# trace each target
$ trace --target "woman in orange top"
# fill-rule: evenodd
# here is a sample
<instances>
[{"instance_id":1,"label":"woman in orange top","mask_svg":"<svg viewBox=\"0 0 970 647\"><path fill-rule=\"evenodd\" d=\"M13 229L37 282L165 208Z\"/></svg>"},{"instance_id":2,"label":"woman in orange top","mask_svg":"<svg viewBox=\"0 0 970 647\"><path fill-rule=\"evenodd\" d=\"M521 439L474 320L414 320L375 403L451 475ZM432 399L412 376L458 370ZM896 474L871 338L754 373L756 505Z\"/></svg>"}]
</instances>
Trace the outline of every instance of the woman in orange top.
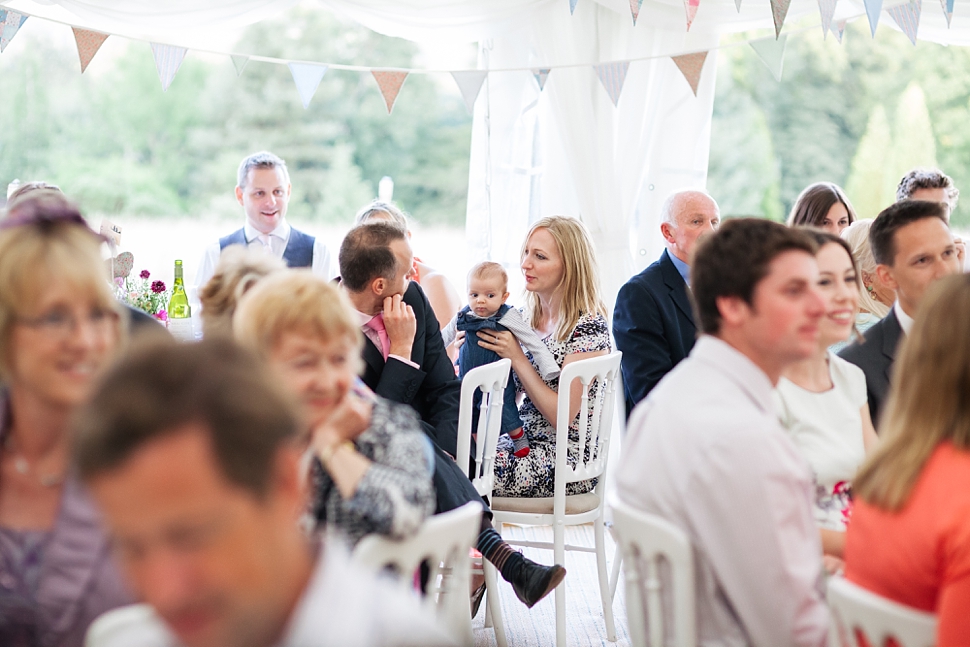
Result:
<instances>
[{"instance_id":1,"label":"woman in orange top","mask_svg":"<svg viewBox=\"0 0 970 647\"><path fill-rule=\"evenodd\" d=\"M970 439L970 336L966 328L970 315L970 275L946 278L931 288L896 361L895 379L887 407L881 445L863 466L854 483L856 500L848 530L845 552L847 578L869 590L900 603L939 615L937 647L970 645Z\"/></svg>"}]
</instances>

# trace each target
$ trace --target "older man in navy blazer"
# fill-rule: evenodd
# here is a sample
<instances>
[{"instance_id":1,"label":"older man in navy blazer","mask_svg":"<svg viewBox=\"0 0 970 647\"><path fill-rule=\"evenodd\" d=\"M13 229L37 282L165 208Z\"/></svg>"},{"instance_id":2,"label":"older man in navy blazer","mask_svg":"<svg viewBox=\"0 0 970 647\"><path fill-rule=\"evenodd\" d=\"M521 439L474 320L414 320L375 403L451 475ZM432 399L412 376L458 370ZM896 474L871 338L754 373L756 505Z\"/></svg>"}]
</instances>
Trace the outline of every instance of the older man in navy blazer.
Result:
<instances>
[{"instance_id":1,"label":"older man in navy blazer","mask_svg":"<svg viewBox=\"0 0 970 647\"><path fill-rule=\"evenodd\" d=\"M697 241L702 235L714 231L720 222L719 208L714 200L703 191L687 190L672 194L663 204L661 216L661 231L667 247L659 259L627 282L619 291L613 316L613 332L618 349L623 352L621 368L624 384L627 418L635 407L677 363L687 357L693 347L697 332L689 295L691 257Z\"/></svg>"}]
</instances>

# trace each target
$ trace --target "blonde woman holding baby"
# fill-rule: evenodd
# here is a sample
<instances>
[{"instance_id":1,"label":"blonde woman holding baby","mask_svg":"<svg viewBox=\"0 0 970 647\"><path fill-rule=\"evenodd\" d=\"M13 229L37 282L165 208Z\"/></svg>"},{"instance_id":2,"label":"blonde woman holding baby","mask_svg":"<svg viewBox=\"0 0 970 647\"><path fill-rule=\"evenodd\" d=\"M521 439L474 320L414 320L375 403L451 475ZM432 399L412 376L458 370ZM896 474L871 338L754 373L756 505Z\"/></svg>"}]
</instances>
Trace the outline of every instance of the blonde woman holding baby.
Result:
<instances>
[{"instance_id":1,"label":"blonde woman holding baby","mask_svg":"<svg viewBox=\"0 0 970 647\"><path fill-rule=\"evenodd\" d=\"M554 216L538 220L529 231L522 249L520 266L526 281L524 317L553 357L560 369L572 362L608 354L611 346L605 307L599 294L598 271L589 234L581 222L573 218ZM558 392L558 376L544 380L540 365L533 353L526 353L513 332L481 330L477 332L479 346L511 360L517 389L525 396L518 412L531 450L526 456L516 456L511 438L500 436L496 459L494 496L535 498L553 496ZM572 383L570 395L570 444L578 444L578 429L576 423L580 407L581 383ZM586 481L567 484L567 495L589 492L595 483ZM567 460L573 464L577 449L573 448Z\"/></svg>"}]
</instances>

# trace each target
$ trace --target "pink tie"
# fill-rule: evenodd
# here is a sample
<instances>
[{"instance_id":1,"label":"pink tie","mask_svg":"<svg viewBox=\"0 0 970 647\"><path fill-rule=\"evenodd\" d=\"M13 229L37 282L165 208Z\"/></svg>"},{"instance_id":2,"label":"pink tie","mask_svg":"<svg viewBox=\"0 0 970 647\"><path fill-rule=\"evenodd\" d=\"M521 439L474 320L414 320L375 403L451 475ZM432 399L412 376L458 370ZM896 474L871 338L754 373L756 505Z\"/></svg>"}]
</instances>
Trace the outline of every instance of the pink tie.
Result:
<instances>
[{"instance_id":1,"label":"pink tie","mask_svg":"<svg viewBox=\"0 0 970 647\"><path fill-rule=\"evenodd\" d=\"M389 340L383 320L383 314L380 313L367 322L366 326L375 332L376 332L381 343L381 349L383 357L386 361L388 357L390 344Z\"/></svg>"}]
</instances>

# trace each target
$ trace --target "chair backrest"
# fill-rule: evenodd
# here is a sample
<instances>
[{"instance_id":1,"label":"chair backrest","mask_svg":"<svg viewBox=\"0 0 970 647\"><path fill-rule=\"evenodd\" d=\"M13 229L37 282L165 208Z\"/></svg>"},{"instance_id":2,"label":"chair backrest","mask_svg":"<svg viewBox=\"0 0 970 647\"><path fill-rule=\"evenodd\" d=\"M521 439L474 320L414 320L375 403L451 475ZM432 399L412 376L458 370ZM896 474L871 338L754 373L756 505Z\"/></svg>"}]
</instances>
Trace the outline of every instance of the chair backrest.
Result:
<instances>
[{"instance_id":1,"label":"chair backrest","mask_svg":"<svg viewBox=\"0 0 970 647\"><path fill-rule=\"evenodd\" d=\"M476 390L481 390L482 394L476 434L476 449L471 480L479 494L487 497L491 496L494 479L494 462L498 437L500 433L505 389L509 378L511 363L510 359L502 359L496 362L478 367L466 373L462 379L459 416L457 432L457 457L469 456L471 443L474 397Z\"/></svg>"},{"instance_id":2,"label":"chair backrest","mask_svg":"<svg viewBox=\"0 0 970 647\"><path fill-rule=\"evenodd\" d=\"M841 577L831 577L828 582L827 596L834 626L840 637L841 644L853 647L886 647L891 638L901 647L932 647L936 641L937 620L934 614L909 607L883 597L865 589ZM863 635L866 642L861 641Z\"/></svg>"},{"instance_id":3,"label":"chair backrest","mask_svg":"<svg viewBox=\"0 0 970 647\"><path fill-rule=\"evenodd\" d=\"M560 374L557 409L556 496L565 496L565 484L605 476L616 400L615 390L620 373L621 351L616 351L608 355L580 360L566 365ZM578 418L578 430L579 444L575 467L570 467L566 461L570 420L569 413L570 386L574 380L579 380L583 386L581 390L581 402ZM605 488L605 478L600 478L597 488Z\"/></svg>"},{"instance_id":4,"label":"chair backrest","mask_svg":"<svg viewBox=\"0 0 970 647\"><path fill-rule=\"evenodd\" d=\"M443 624L463 645L473 643L469 599L471 564L469 552L478 540L483 508L478 502L471 502L457 509L429 517L415 535L403 540L393 540L382 536L370 535L362 539L354 550L353 559L364 568L376 573L388 566L395 566L399 575L397 581L404 590L412 587L412 575L425 560L430 570L425 604L434 608Z\"/></svg>"},{"instance_id":5,"label":"chair backrest","mask_svg":"<svg viewBox=\"0 0 970 647\"><path fill-rule=\"evenodd\" d=\"M622 556L626 585L626 604L632 647L666 647L665 619L672 617L674 647L696 647L695 590L693 552L688 536L681 529L661 517L637 510L611 495L609 504L612 509L614 529ZM662 563L669 567L669 590L665 597L660 573ZM663 602L665 598L671 602L672 608L665 616ZM647 632L649 626L649 643Z\"/></svg>"}]
</instances>

